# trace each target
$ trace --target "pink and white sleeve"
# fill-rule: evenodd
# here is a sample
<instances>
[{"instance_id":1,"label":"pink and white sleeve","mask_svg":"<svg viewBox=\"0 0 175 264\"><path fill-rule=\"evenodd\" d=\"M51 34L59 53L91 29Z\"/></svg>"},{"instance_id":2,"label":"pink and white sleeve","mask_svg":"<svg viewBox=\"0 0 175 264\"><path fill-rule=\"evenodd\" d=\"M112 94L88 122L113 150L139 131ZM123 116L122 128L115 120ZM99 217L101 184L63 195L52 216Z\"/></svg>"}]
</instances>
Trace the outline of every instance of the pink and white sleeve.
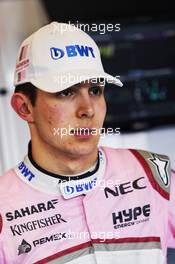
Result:
<instances>
[{"instance_id":1,"label":"pink and white sleeve","mask_svg":"<svg viewBox=\"0 0 175 264\"><path fill-rule=\"evenodd\" d=\"M172 171L171 178L171 187L170 196L169 211L168 228L168 248L174 248L175 250L175 171Z\"/></svg>"}]
</instances>

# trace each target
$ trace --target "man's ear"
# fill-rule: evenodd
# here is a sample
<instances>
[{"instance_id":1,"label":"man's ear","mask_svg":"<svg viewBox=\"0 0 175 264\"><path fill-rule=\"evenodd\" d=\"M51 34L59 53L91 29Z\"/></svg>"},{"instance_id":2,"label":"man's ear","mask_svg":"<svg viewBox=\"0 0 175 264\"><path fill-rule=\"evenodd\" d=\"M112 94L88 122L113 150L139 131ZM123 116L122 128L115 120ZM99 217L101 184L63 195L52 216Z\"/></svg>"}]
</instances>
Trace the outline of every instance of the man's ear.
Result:
<instances>
[{"instance_id":1,"label":"man's ear","mask_svg":"<svg viewBox=\"0 0 175 264\"><path fill-rule=\"evenodd\" d=\"M14 93L12 96L11 101L11 105L12 107L19 116L26 121L30 123L32 123L34 121L33 118L33 107L31 103L29 98L25 95L21 93Z\"/></svg>"}]
</instances>

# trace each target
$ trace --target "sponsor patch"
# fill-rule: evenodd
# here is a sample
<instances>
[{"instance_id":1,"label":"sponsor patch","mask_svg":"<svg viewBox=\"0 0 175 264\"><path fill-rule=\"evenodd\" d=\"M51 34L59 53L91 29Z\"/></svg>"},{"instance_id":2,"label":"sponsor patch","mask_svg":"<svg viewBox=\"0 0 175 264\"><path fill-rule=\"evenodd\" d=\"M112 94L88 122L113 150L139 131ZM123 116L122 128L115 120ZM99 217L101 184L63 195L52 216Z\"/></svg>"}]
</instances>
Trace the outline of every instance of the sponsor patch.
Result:
<instances>
[{"instance_id":1,"label":"sponsor patch","mask_svg":"<svg viewBox=\"0 0 175 264\"><path fill-rule=\"evenodd\" d=\"M66 57L70 58L79 56L82 57L90 57L95 58L94 51L93 53L93 48L88 46L80 45L68 45L67 47L66 45L64 49L63 49L56 47L51 47L50 50L51 58L55 60L61 59L62 58L66 56Z\"/></svg>"}]
</instances>

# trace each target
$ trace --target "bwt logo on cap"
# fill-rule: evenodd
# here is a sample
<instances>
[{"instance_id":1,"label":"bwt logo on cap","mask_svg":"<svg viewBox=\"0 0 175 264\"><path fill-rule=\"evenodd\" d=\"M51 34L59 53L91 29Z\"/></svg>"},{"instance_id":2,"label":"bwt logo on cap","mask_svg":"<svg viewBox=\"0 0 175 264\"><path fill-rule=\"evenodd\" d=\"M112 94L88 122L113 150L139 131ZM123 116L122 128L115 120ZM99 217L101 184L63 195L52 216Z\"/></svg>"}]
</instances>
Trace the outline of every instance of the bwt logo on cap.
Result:
<instances>
[{"instance_id":1,"label":"bwt logo on cap","mask_svg":"<svg viewBox=\"0 0 175 264\"><path fill-rule=\"evenodd\" d=\"M69 46L65 46L65 50L58 48L54 47L50 48L51 55L52 59L57 60L62 58L65 54L69 57L74 57L79 56L83 57L84 56L88 57L90 56L94 58L95 58L94 51L93 53L93 48L91 47L81 45L67 45Z\"/></svg>"}]
</instances>

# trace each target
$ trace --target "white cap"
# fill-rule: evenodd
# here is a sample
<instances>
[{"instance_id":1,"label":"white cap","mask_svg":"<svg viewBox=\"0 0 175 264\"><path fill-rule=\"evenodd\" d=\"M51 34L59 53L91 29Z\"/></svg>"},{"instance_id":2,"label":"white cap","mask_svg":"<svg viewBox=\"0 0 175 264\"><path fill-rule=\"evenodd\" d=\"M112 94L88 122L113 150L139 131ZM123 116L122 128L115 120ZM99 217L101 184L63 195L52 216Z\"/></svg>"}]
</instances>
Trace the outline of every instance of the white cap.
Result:
<instances>
[{"instance_id":1,"label":"white cap","mask_svg":"<svg viewBox=\"0 0 175 264\"><path fill-rule=\"evenodd\" d=\"M108 82L113 83L119 86L123 86L120 80L104 72L98 47L91 37L83 31L72 25L63 23L53 22L41 28L26 39L23 42L20 47L15 73L14 84L16 86L23 83L30 82L39 89L52 93L61 91L78 83L91 79L97 80L97 78L104 78Z\"/></svg>"}]
</instances>

